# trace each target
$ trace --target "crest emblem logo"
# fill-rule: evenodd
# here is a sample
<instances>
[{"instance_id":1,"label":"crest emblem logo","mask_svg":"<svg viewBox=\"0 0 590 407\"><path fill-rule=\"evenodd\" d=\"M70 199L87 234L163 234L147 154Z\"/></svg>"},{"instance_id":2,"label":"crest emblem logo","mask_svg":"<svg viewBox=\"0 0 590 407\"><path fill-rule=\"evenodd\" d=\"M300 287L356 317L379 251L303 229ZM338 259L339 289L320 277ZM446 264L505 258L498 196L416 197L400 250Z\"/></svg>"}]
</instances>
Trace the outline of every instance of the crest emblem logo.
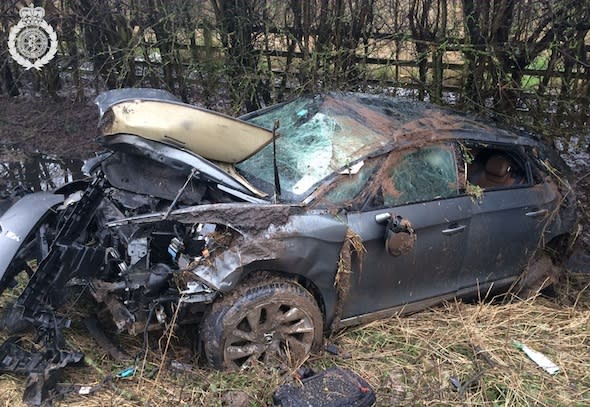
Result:
<instances>
[{"instance_id":1,"label":"crest emblem logo","mask_svg":"<svg viewBox=\"0 0 590 407\"><path fill-rule=\"evenodd\" d=\"M51 25L44 20L45 10L41 7L35 7L31 4L27 7L23 7L19 12L21 19L18 24L10 29L8 43L9 51L12 58L19 64L28 70L32 68L39 70L51 60L56 54L58 45L57 36Z\"/></svg>"}]
</instances>

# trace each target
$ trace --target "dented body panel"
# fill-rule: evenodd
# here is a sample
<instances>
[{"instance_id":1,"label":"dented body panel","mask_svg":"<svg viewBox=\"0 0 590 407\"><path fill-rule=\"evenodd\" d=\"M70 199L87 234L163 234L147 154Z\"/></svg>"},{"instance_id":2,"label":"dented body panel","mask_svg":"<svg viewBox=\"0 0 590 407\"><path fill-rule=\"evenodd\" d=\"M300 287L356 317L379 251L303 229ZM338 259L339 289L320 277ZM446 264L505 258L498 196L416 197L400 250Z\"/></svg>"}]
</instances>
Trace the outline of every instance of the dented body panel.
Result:
<instances>
[{"instance_id":1,"label":"dented body panel","mask_svg":"<svg viewBox=\"0 0 590 407\"><path fill-rule=\"evenodd\" d=\"M350 228L359 234L367 251L363 270L354 267L351 294L344 313L344 318L364 314L455 292L457 286L458 272L462 266L470 228L471 206L471 199L465 196L436 202L421 203L398 208L389 208L363 213L352 213L347 216ZM416 236L415 245L409 253L396 257L389 253L385 247L383 226L374 221L376 215L392 212L410 222ZM443 230L458 229L456 233L443 234Z\"/></svg>"},{"instance_id":2,"label":"dented body panel","mask_svg":"<svg viewBox=\"0 0 590 407\"><path fill-rule=\"evenodd\" d=\"M212 262L198 266L192 271L209 286L222 292L228 292L238 285L248 274L262 270L282 273L303 278L315 286L322 294L321 300L325 308L327 322L332 320L336 299L334 284L339 254L348 228L346 224L328 215L293 215L283 224L271 224L265 229L260 229L252 233L247 233L229 249L214 258Z\"/></svg>"},{"instance_id":3,"label":"dented body panel","mask_svg":"<svg viewBox=\"0 0 590 407\"><path fill-rule=\"evenodd\" d=\"M5 281L4 276L12 260L16 255L19 250L26 242L28 237L35 232L39 224L50 211L50 210L64 201L64 196L45 192L38 192L38 193L27 195L19 200L0 217L0 294L4 289Z\"/></svg>"}]
</instances>

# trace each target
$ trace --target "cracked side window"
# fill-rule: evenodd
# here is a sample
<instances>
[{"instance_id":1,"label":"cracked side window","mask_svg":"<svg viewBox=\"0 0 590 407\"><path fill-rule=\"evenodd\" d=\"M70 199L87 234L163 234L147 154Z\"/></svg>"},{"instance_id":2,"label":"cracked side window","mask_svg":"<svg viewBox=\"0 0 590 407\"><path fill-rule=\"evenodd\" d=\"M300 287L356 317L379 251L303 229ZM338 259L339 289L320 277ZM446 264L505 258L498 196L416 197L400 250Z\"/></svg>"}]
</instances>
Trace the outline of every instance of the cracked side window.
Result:
<instances>
[{"instance_id":1,"label":"cracked side window","mask_svg":"<svg viewBox=\"0 0 590 407\"><path fill-rule=\"evenodd\" d=\"M353 170L348 174L341 174L332 182L320 192L317 201L318 206L331 207L340 207L348 209L357 210L364 201L361 196L366 187L369 183L372 176L376 171L379 163L382 163L382 157L379 157L357 163L362 166L356 172Z\"/></svg>"},{"instance_id":2,"label":"cracked side window","mask_svg":"<svg viewBox=\"0 0 590 407\"><path fill-rule=\"evenodd\" d=\"M373 208L398 206L411 203L427 201L458 195L458 181L456 159L454 149L449 145L435 145L391 154L384 166L379 177L380 185L371 205Z\"/></svg>"}]
</instances>

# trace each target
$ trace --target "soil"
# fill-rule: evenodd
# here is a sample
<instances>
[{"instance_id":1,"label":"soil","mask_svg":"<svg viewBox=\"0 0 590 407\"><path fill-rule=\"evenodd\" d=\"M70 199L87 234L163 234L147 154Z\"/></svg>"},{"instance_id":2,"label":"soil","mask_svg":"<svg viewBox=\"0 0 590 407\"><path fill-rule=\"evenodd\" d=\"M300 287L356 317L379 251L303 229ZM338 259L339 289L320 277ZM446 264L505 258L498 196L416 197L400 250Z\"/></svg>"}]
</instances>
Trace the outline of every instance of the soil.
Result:
<instances>
[{"instance_id":1,"label":"soil","mask_svg":"<svg viewBox=\"0 0 590 407\"><path fill-rule=\"evenodd\" d=\"M27 153L40 152L68 159L82 159L90 157L93 152L100 150L99 145L94 141L97 135L98 109L90 102L81 103L68 100L45 100L29 96L12 98L0 96L0 158L5 162L15 158L14 148Z\"/></svg>"}]
</instances>

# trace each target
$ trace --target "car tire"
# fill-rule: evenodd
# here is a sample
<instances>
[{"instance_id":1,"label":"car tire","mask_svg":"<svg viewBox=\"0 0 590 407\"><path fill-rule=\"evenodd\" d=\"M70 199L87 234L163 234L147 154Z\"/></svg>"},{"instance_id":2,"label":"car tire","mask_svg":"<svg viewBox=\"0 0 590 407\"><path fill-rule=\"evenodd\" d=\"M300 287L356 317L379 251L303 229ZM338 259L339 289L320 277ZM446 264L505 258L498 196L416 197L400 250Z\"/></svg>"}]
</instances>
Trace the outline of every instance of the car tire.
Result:
<instances>
[{"instance_id":1,"label":"car tire","mask_svg":"<svg viewBox=\"0 0 590 407\"><path fill-rule=\"evenodd\" d=\"M295 282L277 279L270 281L253 281L214 302L209 312L205 315L201 325L201 338L208 363L213 367L218 369L239 370L259 362L274 365L288 363L292 366L297 366L304 361L307 356L321 345L323 334L323 317L315 299L305 288Z\"/></svg>"},{"instance_id":2,"label":"car tire","mask_svg":"<svg viewBox=\"0 0 590 407\"><path fill-rule=\"evenodd\" d=\"M519 297L524 299L536 296L544 289L550 286L558 281L559 276L562 272L562 268L557 265L555 265L552 259L548 254L542 252L535 256L521 277L519 282L517 285L517 294Z\"/></svg>"}]
</instances>

